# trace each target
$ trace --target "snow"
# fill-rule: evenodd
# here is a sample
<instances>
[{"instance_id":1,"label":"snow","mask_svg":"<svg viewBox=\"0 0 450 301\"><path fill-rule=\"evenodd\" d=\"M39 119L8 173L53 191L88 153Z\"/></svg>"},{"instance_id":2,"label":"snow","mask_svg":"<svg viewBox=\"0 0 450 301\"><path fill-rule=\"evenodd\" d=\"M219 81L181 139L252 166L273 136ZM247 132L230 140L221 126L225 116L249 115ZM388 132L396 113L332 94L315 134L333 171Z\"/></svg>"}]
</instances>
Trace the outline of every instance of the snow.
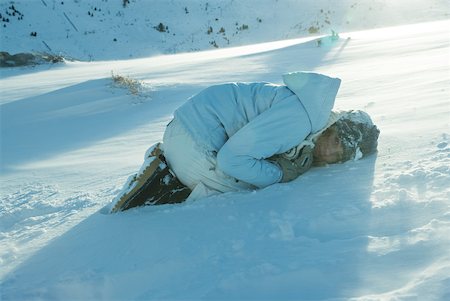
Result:
<instances>
[{"instance_id":1,"label":"snow","mask_svg":"<svg viewBox=\"0 0 450 301\"><path fill-rule=\"evenodd\" d=\"M0 22L2 29L2 50L12 52L47 51L83 60L109 60L145 57L152 55L211 49L215 47L239 46L254 43L294 38L310 33L329 33L333 29L339 32L410 23L449 18L448 0L376 0L340 0L338 5L335 0L300 1L296 0L248 0L244 1L226 0L195 1L189 0L179 0L175 1L155 0L150 1L132 0L124 8L121 0L101 0L91 1L69 0L16 0L0 2L2 17L8 18L10 22ZM11 13L18 11L17 16L8 16L5 12ZM156 30L162 23L164 32ZM34 38L30 33L37 33Z\"/></svg>"},{"instance_id":2,"label":"snow","mask_svg":"<svg viewBox=\"0 0 450 301\"><path fill-rule=\"evenodd\" d=\"M210 1L209 13L200 19L207 2L170 2L177 14L163 14L158 5L146 16L139 14L139 0L122 10L111 1L98 1L105 7L123 12L125 19L132 11L137 25L116 26L102 35L68 32L70 39L62 39L58 30L67 33L60 15L53 15L60 7L60 1L45 0L48 6L44 11L42 1L14 1L25 18L2 29L2 50L15 52L40 49L42 43L30 42L27 24L33 20L42 28L54 22L44 41L66 54L92 62L71 61L64 64L0 69L1 144L0 239L0 295L2 300L247 300L450 300L450 68L449 4L445 1L389 1L334 2L332 23L339 32L339 39L302 35L294 25L301 21L309 25L306 13L328 7L330 1L305 2L305 8L295 21L294 2L273 1L275 16L286 15L279 25L281 36L273 29L265 35L273 6L261 5L256 8L263 20L259 28L249 21L257 17L241 7L251 7L252 1L224 1L222 6L221 27L236 22L235 14L250 28L229 43L246 46L212 49L201 35L219 11L219 2ZM112 215L106 213L109 204L129 177L141 167L147 148L160 140L174 110L193 94L212 84L230 81L261 81L282 82L281 74L297 70L311 70L342 78L342 84L336 103L336 110L360 109L367 111L381 130L378 153L362 160L313 169L291 183L278 184L259 191L228 193L182 204L143 207ZM134 41L132 27L141 30L146 18L150 27L165 21L177 39ZM138 96L112 82L111 72L140 81L144 90ZM79 27L88 2L65 0L66 13ZM128 42L113 49L105 41L122 32L130 33ZM183 14L187 5L192 23L177 27L175 20ZM197 42L181 44L181 36L188 37L190 29ZM350 5L354 22L342 22ZM113 22L105 16L103 23L106 29ZM402 10L402 18L396 18L395 9ZM1 2L2 13L10 2ZM13 29L20 35L16 40L12 38ZM160 16L161 21L154 21L152 14ZM39 12L39 17L32 17L32 11Z\"/></svg>"}]
</instances>

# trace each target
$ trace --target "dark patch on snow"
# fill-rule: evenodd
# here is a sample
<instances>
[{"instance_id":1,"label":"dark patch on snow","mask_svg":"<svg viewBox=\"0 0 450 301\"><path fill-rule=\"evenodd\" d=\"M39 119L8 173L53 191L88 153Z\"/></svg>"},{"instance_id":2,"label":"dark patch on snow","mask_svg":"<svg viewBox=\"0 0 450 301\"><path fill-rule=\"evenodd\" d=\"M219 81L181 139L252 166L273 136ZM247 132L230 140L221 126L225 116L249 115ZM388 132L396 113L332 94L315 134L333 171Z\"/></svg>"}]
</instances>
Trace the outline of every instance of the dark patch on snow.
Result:
<instances>
[{"instance_id":1,"label":"dark patch on snow","mask_svg":"<svg viewBox=\"0 0 450 301\"><path fill-rule=\"evenodd\" d=\"M64 58L59 55L55 55L47 53L19 53L12 55L7 52L0 52L0 67L15 67L35 65L39 64L48 63L59 63L64 62Z\"/></svg>"}]
</instances>

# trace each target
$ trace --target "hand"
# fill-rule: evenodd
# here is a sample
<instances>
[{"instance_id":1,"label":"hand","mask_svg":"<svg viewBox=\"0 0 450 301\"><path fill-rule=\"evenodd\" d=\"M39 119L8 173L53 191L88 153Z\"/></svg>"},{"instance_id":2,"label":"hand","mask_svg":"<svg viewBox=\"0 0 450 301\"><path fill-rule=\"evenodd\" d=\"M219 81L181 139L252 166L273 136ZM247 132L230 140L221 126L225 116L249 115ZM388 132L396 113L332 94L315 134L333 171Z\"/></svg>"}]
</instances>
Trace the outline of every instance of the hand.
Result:
<instances>
[{"instance_id":1,"label":"hand","mask_svg":"<svg viewBox=\"0 0 450 301\"><path fill-rule=\"evenodd\" d=\"M278 165L281 169L283 173L281 181L282 183L291 181L295 179L299 176L304 173L311 167L313 160L313 150L310 146L306 146L302 148L302 149L298 157L294 159L290 160L284 157L279 155L271 157L269 160L273 162Z\"/></svg>"}]
</instances>

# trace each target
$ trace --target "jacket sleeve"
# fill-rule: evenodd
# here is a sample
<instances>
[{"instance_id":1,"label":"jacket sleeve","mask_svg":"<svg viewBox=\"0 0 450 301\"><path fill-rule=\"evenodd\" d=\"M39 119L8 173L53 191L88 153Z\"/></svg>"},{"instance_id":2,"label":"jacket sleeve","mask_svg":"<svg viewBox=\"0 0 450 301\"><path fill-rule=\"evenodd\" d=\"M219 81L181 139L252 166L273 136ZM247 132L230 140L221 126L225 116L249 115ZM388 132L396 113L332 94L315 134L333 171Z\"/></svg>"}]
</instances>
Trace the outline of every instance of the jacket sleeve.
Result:
<instances>
[{"instance_id":1,"label":"jacket sleeve","mask_svg":"<svg viewBox=\"0 0 450 301\"><path fill-rule=\"evenodd\" d=\"M311 124L308 116L303 106L295 95L293 95L275 104L270 108L258 116L242 128L229 139L223 146L218 153L217 158L217 167L224 173L237 179L251 184L260 188L279 182L282 177L282 173L281 168L265 159L275 154L283 153L297 145L307 137L311 130Z\"/></svg>"}]
</instances>

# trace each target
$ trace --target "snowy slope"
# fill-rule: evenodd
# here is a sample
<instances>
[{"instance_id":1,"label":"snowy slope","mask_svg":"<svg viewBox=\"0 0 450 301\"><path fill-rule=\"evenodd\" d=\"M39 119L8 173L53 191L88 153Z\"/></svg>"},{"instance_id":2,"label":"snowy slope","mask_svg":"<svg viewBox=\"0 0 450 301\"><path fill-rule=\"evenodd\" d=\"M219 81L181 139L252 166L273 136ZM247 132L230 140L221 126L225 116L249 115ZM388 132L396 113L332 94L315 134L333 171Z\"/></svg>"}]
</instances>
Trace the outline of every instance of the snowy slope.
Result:
<instances>
[{"instance_id":1,"label":"snowy slope","mask_svg":"<svg viewBox=\"0 0 450 301\"><path fill-rule=\"evenodd\" d=\"M103 60L135 58L164 53L175 53L235 46L300 37L315 34L328 34L333 30L339 32L364 29L450 18L449 5L447 0L358 0L320 0L310 1L288 0L211 0L205 1L179 0L175 1L161 0L130 0L124 8L122 0L98 0L92 1L70 0L2 0L0 4L1 51L18 52L41 51L50 52L81 60Z\"/></svg>"},{"instance_id":2,"label":"snowy slope","mask_svg":"<svg viewBox=\"0 0 450 301\"><path fill-rule=\"evenodd\" d=\"M448 300L450 296L450 200L450 24L449 20L341 34L338 42L322 38L321 48L313 37L193 53L178 54L112 62L68 63L63 65L1 70L0 85L1 140L0 249L0 295L2 300L163 300L234 300L251 299L282 300ZM269 81L281 83L281 73L294 70L313 70L340 77L343 81L336 105L337 109L364 109L370 113L381 130L379 153L364 160L314 169L295 181L248 193L229 193L186 204L141 208L109 216L102 210L118 191L127 177L139 168L146 148L160 139L174 109L183 103L187 97L211 84L227 81ZM141 80L146 85L138 97L114 85L110 71Z\"/></svg>"}]
</instances>

